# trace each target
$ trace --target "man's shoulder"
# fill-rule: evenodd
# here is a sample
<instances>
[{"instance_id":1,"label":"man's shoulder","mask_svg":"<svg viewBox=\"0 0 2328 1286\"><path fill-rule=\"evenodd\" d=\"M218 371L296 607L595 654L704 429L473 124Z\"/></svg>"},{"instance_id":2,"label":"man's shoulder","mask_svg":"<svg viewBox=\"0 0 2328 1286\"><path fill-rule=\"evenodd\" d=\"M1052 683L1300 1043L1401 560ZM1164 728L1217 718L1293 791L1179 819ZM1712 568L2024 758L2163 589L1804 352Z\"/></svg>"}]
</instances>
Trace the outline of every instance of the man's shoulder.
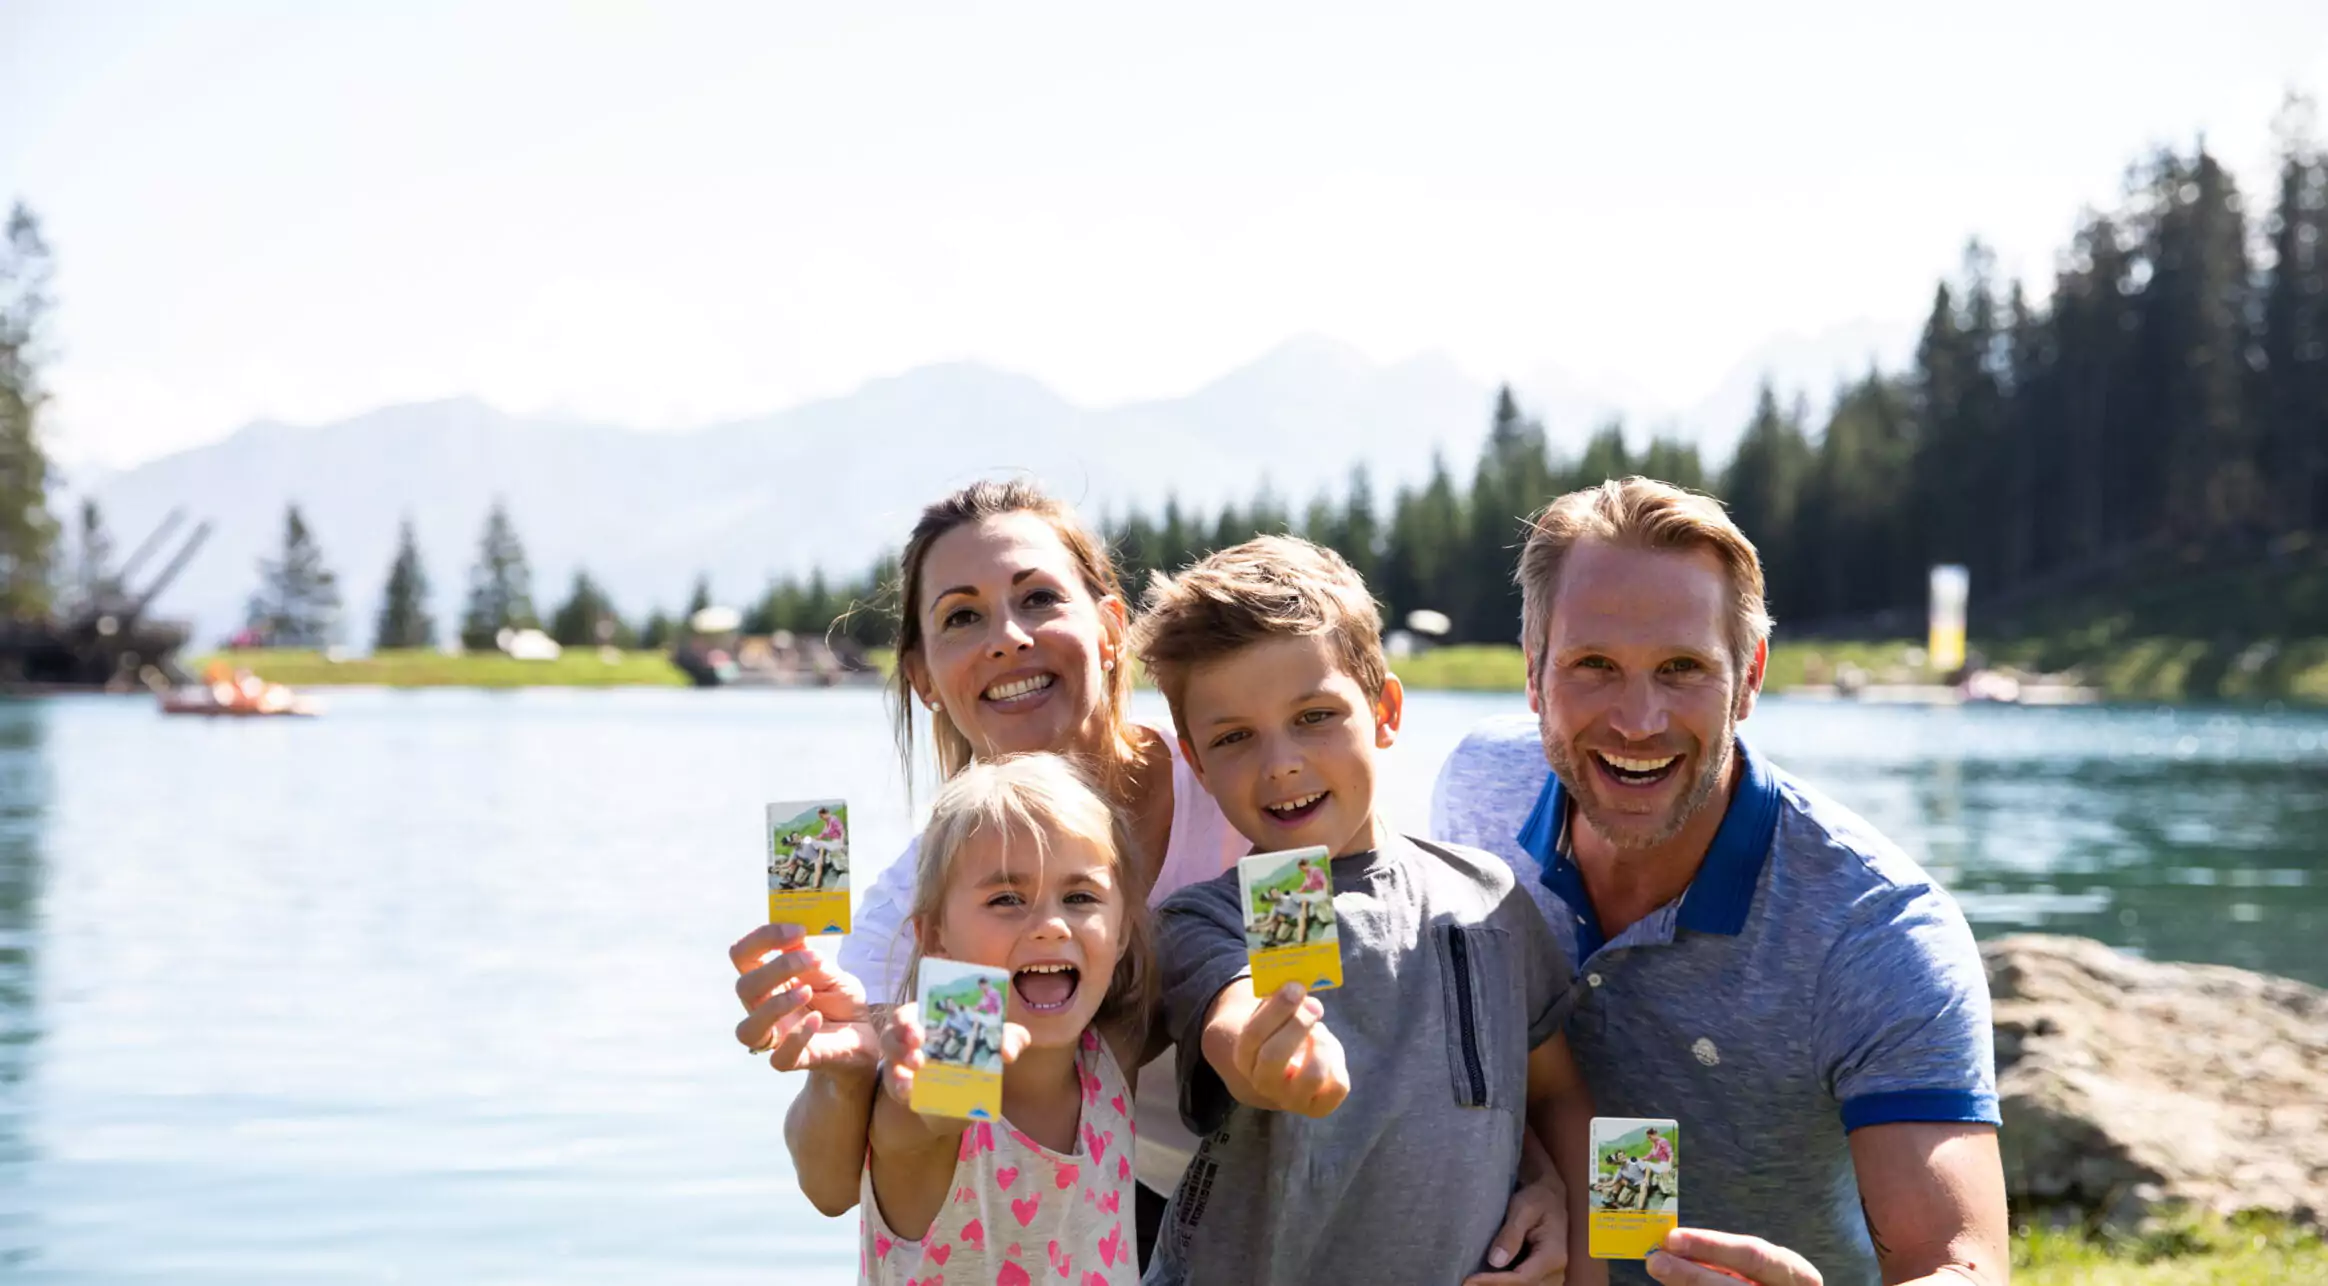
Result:
<instances>
[{"instance_id":1,"label":"man's shoulder","mask_svg":"<svg viewBox=\"0 0 2328 1286\"><path fill-rule=\"evenodd\" d=\"M1493 788L1518 782L1532 787L1539 786L1549 770L1543 755L1540 726L1532 714L1495 715L1477 722L1449 755L1441 774L1449 784Z\"/></svg>"},{"instance_id":2,"label":"man's shoulder","mask_svg":"<svg viewBox=\"0 0 2328 1286\"><path fill-rule=\"evenodd\" d=\"M1902 922L1939 923L1952 929L1950 937L1970 941L1969 927L1957 902L1925 868L1859 813L1805 782L1782 771L1777 773L1782 807L1770 858L1794 891L1797 914L1823 920L1830 942L1851 937L1882 936ZM1915 939L1931 946L1931 940L1919 934Z\"/></svg>"},{"instance_id":3,"label":"man's shoulder","mask_svg":"<svg viewBox=\"0 0 2328 1286\"><path fill-rule=\"evenodd\" d=\"M1415 836L1401 836L1410 857L1429 880L1476 888L1498 899L1515 885L1516 878L1509 860L1491 851L1476 846Z\"/></svg>"}]
</instances>

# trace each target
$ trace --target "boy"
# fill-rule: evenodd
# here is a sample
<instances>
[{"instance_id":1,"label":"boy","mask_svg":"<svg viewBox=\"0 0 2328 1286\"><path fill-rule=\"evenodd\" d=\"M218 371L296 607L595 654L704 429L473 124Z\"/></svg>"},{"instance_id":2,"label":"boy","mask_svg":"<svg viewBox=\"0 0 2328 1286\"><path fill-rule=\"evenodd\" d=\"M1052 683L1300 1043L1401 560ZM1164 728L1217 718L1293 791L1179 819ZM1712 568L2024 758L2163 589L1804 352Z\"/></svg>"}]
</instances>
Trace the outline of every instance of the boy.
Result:
<instances>
[{"instance_id":1,"label":"boy","mask_svg":"<svg viewBox=\"0 0 2328 1286\"><path fill-rule=\"evenodd\" d=\"M1520 1258L1529 1274L1567 1262L1569 1283L1605 1281L1605 1267L1585 1256L1589 1104L1559 1031L1580 990L1534 904L1499 858L1400 837L1376 814L1376 753L1396 741L1403 692L1383 661L1378 612L1358 575L1336 554L1288 537L1264 537L1214 555L1151 589L1133 648L1168 701L1187 761L1234 826L1262 852L1326 845L1341 943L1343 985L1313 998L1292 984L1265 998L1252 992L1236 871L1177 892L1158 909L1163 1018L1179 1049L1181 1115L1204 1141L1164 1216L1147 1283L1453 1283Z\"/></svg>"}]
</instances>

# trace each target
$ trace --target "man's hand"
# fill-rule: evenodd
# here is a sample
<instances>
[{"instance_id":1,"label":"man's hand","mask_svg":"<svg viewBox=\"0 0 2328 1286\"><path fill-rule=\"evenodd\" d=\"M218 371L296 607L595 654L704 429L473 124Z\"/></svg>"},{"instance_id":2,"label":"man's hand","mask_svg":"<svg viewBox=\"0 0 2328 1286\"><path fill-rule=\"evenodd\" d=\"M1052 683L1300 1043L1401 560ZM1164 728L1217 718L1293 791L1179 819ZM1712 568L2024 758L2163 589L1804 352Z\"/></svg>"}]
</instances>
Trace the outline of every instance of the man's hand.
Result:
<instances>
[{"instance_id":1,"label":"man's hand","mask_svg":"<svg viewBox=\"0 0 2328 1286\"><path fill-rule=\"evenodd\" d=\"M1506 1220L1489 1247L1488 1262L1500 1271L1471 1275L1463 1286L1560 1286L1567 1281L1568 1265L1566 1191L1556 1172L1547 1175L1516 1190L1508 1206Z\"/></svg>"},{"instance_id":2,"label":"man's hand","mask_svg":"<svg viewBox=\"0 0 2328 1286\"><path fill-rule=\"evenodd\" d=\"M757 927L730 947L731 963L739 975L734 989L748 1016L734 1029L738 1041L755 1053L766 1052L776 1070L853 1070L869 1075L875 1063L877 1044L867 1016L863 983L807 944L804 927L792 924L770 924Z\"/></svg>"},{"instance_id":3,"label":"man's hand","mask_svg":"<svg viewBox=\"0 0 2328 1286\"><path fill-rule=\"evenodd\" d=\"M1653 1279L1669 1286L1723 1286L1741 1280L1760 1286L1824 1286L1821 1274L1798 1253L1756 1237L1678 1227L1667 1234L1661 1246L1646 1262L1646 1270Z\"/></svg>"},{"instance_id":4,"label":"man's hand","mask_svg":"<svg viewBox=\"0 0 2328 1286\"><path fill-rule=\"evenodd\" d=\"M1288 983L1255 1006L1234 996L1234 984L1216 1003L1216 1036L1230 1036L1225 1053L1234 1077L1225 1077L1233 1093L1254 1107L1319 1118L1337 1109L1351 1090L1344 1049L1322 1022L1323 1005L1298 984ZM1218 1069L1221 1058L1212 1040L1207 1040L1207 1053Z\"/></svg>"}]
</instances>

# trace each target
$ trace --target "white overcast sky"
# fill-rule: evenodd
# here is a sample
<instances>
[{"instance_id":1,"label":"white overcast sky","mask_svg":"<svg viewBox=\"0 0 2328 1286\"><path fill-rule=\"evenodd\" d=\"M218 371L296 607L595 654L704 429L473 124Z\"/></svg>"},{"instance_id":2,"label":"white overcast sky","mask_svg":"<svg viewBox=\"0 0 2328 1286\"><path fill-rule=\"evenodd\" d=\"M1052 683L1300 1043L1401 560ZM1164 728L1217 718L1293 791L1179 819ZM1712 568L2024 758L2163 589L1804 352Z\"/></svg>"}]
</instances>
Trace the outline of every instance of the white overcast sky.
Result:
<instances>
[{"instance_id":1,"label":"white overcast sky","mask_svg":"<svg viewBox=\"0 0 2328 1286\"><path fill-rule=\"evenodd\" d=\"M2244 177L2267 174L2270 125L2284 89L2328 90L2328 6L2319 0L1909 3L1425 4L457 4L0 3L0 196L32 203L59 254L53 441L67 459L127 463L221 436L254 417L322 421L391 402L469 393L516 411L565 410L657 428L775 409L929 361L968 358L1026 372L1088 405L1181 393L1299 333L1325 333L1385 360L1441 349L1482 379L1559 367L1583 383L1686 405L1759 342L1858 320L1916 318L1969 233L1989 238L2008 267L2043 277L2081 205L2113 201L2124 165L2149 144L2205 136Z\"/></svg>"}]
</instances>

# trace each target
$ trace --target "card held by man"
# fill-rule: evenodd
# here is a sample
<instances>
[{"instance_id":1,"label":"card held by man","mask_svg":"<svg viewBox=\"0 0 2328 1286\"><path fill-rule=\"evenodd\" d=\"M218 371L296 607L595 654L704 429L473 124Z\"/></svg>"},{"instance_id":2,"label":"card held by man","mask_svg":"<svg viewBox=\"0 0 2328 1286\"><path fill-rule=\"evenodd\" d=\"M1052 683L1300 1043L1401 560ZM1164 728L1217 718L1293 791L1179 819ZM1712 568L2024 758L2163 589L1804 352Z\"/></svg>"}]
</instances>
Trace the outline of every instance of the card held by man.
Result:
<instances>
[{"instance_id":1,"label":"card held by man","mask_svg":"<svg viewBox=\"0 0 2328 1286\"><path fill-rule=\"evenodd\" d=\"M1678 1124L1673 1119L1594 1117L1589 1124L1593 1177L1589 1205L1589 1253L1595 1259L1645 1259L1678 1224Z\"/></svg>"},{"instance_id":2,"label":"card held by man","mask_svg":"<svg viewBox=\"0 0 2328 1286\"><path fill-rule=\"evenodd\" d=\"M850 930L851 917L847 804L842 800L774 802L766 806L767 864L770 923L798 923L811 935L847 934Z\"/></svg>"},{"instance_id":3,"label":"card held by man","mask_svg":"<svg viewBox=\"0 0 2328 1286\"><path fill-rule=\"evenodd\" d=\"M933 1116L989 1121L1000 1119L1005 1014L1011 978L1009 971L927 956L920 962L915 999L922 1028L923 1065L914 1075L909 1096L913 1110Z\"/></svg>"},{"instance_id":4,"label":"card held by man","mask_svg":"<svg viewBox=\"0 0 2328 1286\"><path fill-rule=\"evenodd\" d=\"M1342 966L1332 893L1329 849L1316 847L1250 855L1238 861L1239 880L1254 993L1264 997L1290 981L1314 992L1342 985Z\"/></svg>"}]
</instances>

